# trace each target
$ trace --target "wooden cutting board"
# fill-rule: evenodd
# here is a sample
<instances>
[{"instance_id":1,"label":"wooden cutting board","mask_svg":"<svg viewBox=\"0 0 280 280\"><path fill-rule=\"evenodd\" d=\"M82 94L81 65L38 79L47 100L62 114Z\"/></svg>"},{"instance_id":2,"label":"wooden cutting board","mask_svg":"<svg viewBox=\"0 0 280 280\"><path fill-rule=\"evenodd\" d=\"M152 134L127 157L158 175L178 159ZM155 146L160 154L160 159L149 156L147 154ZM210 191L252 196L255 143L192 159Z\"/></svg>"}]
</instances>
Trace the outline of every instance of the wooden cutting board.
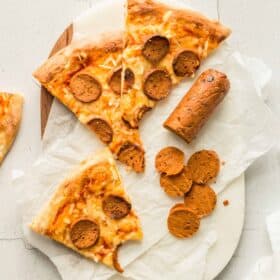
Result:
<instances>
[{"instance_id":1,"label":"wooden cutting board","mask_svg":"<svg viewBox=\"0 0 280 280\"><path fill-rule=\"evenodd\" d=\"M41 102L40 106L41 112L41 137L43 137L45 129L47 124L50 111L53 101L53 96L43 87L41 87ZM64 31L56 42L50 53L49 57L50 57L63 48L70 44L72 40L73 32L73 26L71 23L71 25L67 27L65 31Z\"/></svg>"}]
</instances>

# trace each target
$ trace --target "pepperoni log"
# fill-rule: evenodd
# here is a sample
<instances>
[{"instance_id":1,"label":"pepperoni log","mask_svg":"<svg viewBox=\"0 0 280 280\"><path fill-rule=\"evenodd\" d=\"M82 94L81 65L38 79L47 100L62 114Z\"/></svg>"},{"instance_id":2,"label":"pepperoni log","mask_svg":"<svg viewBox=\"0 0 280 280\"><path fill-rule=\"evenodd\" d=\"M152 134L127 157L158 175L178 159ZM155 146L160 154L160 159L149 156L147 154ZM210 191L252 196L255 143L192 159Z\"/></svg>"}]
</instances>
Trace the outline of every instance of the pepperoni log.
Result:
<instances>
[{"instance_id":1,"label":"pepperoni log","mask_svg":"<svg viewBox=\"0 0 280 280\"><path fill-rule=\"evenodd\" d=\"M199 77L168 118L164 123L164 127L172 131L189 143L195 138L214 110L217 106L224 98L230 87L230 83L226 75L218 71L212 69L208 69L199 76Z\"/></svg>"},{"instance_id":2,"label":"pepperoni log","mask_svg":"<svg viewBox=\"0 0 280 280\"><path fill-rule=\"evenodd\" d=\"M169 51L170 46L169 41L166 37L158 35L156 35L147 40L142 50L142 55L150 62L154 64L159 62L160 61L166 56Z\"/></svg>"},{"instance_id":3,"label":"pepperoni log","mask_svg":"<svg viewBox=\"0 0 280 280\"><path fill-rule=\"evenodd\" d=\"M71 79L70 84L70 88L72 92L76 99L82 102L87 103L92 102L98 99L102 92L102 88L100 84L96 79L89 75L84 73L75 76Z\"/></svg>"},{"instance_id":4,"label":"pepperoni log","mask_svg":"<svg viewBox=\"0 0 280 280\"><path fill-rule=\"evenodd\" d=\"M151 99L158 101L163 99L169 95L172 86L172 82L170 77L167 71L158 69L157 69L150 71L146 76L144 80L143 87L144 93Z\"/></svg>"}]
</instances>

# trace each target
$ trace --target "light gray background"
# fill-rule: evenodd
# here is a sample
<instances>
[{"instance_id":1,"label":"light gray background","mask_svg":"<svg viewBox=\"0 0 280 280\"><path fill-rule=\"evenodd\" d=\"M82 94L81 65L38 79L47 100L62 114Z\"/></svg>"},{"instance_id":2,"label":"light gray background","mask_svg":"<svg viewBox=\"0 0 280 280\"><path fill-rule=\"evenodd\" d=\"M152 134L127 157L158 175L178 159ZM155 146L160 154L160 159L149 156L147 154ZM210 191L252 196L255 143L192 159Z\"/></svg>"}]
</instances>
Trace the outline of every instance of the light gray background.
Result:
<instances>
[{"instance_id":1,"label":"light gray background","mask_svg":"<svg viewBox=\"0 0 280 280\"><path fill-rule=\"evenodd\" d=\"M21 238L20 214L16 210L17 190L11 186L10 181L13 169L27 169L37 157L41 150L40 133L39 92L37 85L31 80L31 73L46 57L57 38L67 25L78 15L87 8L91 7L95 0L0 0L0 91L24 92L26 102L23 121L19 136L11 152L0 169L0 279L19 280L33 280L60 279L56 270L46 257L36 250L29 247ZM215 9L220 16L221 21L232 28L233 33L229 41L236 49L247 55L261 58L274 71L272 80L265 90L268 95L268 103L276 114L280 118L280 81L279 77L280 55L280 38L279 25L280 0L191 0L197 5L208 5ZM244 277L259 257L271 254L271 248L265 226L265 216L270 213L280 208L280 145L257 161L246 173L246 216L244 230L239 247L230 263L217 279L235 280Z\"/></svg>"}]
</instances>

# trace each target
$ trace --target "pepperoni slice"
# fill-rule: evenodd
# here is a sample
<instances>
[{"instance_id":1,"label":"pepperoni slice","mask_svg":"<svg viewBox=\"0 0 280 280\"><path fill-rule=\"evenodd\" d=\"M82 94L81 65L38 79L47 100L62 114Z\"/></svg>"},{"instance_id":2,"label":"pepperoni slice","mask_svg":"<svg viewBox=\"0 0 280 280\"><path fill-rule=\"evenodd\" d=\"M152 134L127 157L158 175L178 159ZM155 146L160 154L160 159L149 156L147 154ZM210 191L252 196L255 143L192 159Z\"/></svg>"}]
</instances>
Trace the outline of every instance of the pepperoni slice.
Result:
<instances>
[{"instance_id":1,"label":"pepperoni slice","mask_svg":"<svg viewBox=\"0 0 280 280\"><path fill-rule=\"evenodd\" d=\"M186 76L190 77L193 76L193 75L199 67L200 65L200 61L198 57L194 52L185 50L185 51L180 52L175 58L173 62L173 70L176 75L177 76L182 77Z\"/></svg>"},{"instance_id":2,"label":"pepperoni slice","mask_svg":"<svg viewBox=\"0 0 280 280\"><path fill-rule=\"evenodd\" d=\"M114 250L113 255L113 265L116 270L121 273L124 271L120 264L119 265L118 256L118 251L121 245L118 245L116 249Z\"/></svg>"},{"instance_id":3,"label":"pepperoni slice","mask_svg":"<svg viewBox=\"0 0 280 280\"><path fill-rule=\"evenodd\" d=\"M78 74L71 79L70 84L70 88L74 95L76 99L82 102L87 103L92 102L98 99L102 93L102 89L101 85L96 79L89 75L84 73L80 74Z\"/></svg>"},{"instance_id":4,"label":"pepperoni slice","mask_svg":"<svg viewBox=\"0 0 280 280\"><path fill-rule=\"evenodd\" d=\"M167 175L175 175L179 173L183 170L184 166L184 154L182 151L175 147L167 147L163 149L156 155L155 162L155 166L158 172L163 173Z\"/></svg>"},{"instance_id":5,"label":"pepperoni slice","mask_svg":"<svg viewBox=\"0 0 280 280\"><path fill-rule=\"evenodd\" d=\"M200 185L194 184L190 192L185 195L185 197L184 202L186 207L196 213L199 218L201 218L210 214L214 209L216 205L217 198L215 193L211 187L206 185Z\"/></svg>"},{"instance_id":6,"label":"pepperoni slice","mask_svg":"<svg viewBox=\"0 0 280 280\"><path fill-rule=\"evenodd\" d=\"M170 176L164 175L166 174L161 174L160 180L160 184L163 188L166 193L167 194L172 197L183 197L185 193L186 193L191 189L192 185L192 178L191 173L188 168L188 167L185 166L183 170L183 171L176 175Z\"/></svg>"},{"instance_id":7,"label":"pepperoni slice","mask_svg":"<svg viewBox=\"0 0 280 280\"><path fill-rule=\"evenodd\" d=\"M170 46L169 40L166 37L158 35L155 35L146 41L142 50L142 55L150 62L154 64L157 63L163 59L167 54L169 52Z\"/></svg>"},{"instance_id":8,"label":"pepperoni slice","mask_svg":"<svg viewBox=\"0 0 280 280\"><path fill-rule=\"evenodd\" d=\"M113 73L108 83L113 92L119 95L121 94L121 90L122 74L122 68L119 68ZM129 68L125 70L124 85L124 91L126 91L131 88L132 88L133 85L135 80L134 74Z\"/></svg>"},{"instance_id":9,"label":"pepperoni slice","mask_svg":"<svg viewBox=\"0 0 280 280\"><path fill-rule=\"evenodd\" d=\"M113 137L113 131L111 127L108 122L103 119L99 118L95 118L88 122L88 125L92 131L94 131L100 139L102 141L107 144L111 142Z\"/></svg>"},{"instance_id":10,"label":"pepperoni slice","mask_svg":"<svg viewBox=\"0 0 280 280\"><path fill-rule=\"evenodd\" d=\"M169 212L167 223L169 231L171 234L178 238L185 238L193 236L198 230L200 225L200 220L198 216L195 213L188 209L180 206L173 208L174 209Z\"/></svg>"},{"instance_id":11,"label":"pepperoni slice","mask_svg":"<svg viewBox=\"0 0 280 280\"><path fill-rule=\"evenodd\" d=\"M220 161L218 156L216 152L215 151L207 150L202 150L193 154L188 161L188 166L192 174L193 181L199 184L205 184L216 177L218 175L220 168Z\"/></svg>"},{"instance_id":12,"label":"pepperoni slice","mask_svg":"<svg viewBox=\"0 0 280 280\"><path fill-rule=\"evenodd\" d=\"M126 91L132 88L134 84L135 80L135 76L131 69L127 68L125 71L124 80L125 81L124 84L124 91Z\"/></svg>"},{"instance_id":13,"label":"pepperoni slice","mask_svg":"<svg viewBox=\"0 0 280 280\"><path fill-rule=\"evenodd\" d=\"M128 142L124 144L123 144L118 153L118 160L133 168L134 171L139 172L139 173L144 171L145 160L144 159L144 151L138 146L134 144Z\"/></svg>"},{"instance_id":14,"label":"pepperoni slice","mask_svg":"<svg viewBox=\"0 0 280 280\"><path fill-rule=\"evenodd\" d=\"M113 195L109 195L103 200L102 205L103 210L106 215L112 219L119 219L123 218L128 215L131 209L131 204L128 202L123 198L119 196Z\"/></svg>"},{"instance_id":15,"label":"pepperoni slice","mask_svg":"<svg viewBox=\"0 0 280 280\"><path fill-rule=\"evenodd\" d=\"M70 233L70 238L74 246L79 249L85 249L94 246L98 240L100 232L99 226L94 221L87 219L81 219L77 221L71 226Z\"/></svg>"},{"instance_id":16,"label":"pepperoni slice","mask_svg":"<svg viewBox=\"0 0 280 280\"><path fill-rule=\"evenodd\" d=\"M149 72L144 81L143 88L145 94L150 98L157 101L160 100L165 99L163 98L167 97L170 92L172 85L172 81L167 71L163 70L156 69Z\"/></svg>"}]
</instances>

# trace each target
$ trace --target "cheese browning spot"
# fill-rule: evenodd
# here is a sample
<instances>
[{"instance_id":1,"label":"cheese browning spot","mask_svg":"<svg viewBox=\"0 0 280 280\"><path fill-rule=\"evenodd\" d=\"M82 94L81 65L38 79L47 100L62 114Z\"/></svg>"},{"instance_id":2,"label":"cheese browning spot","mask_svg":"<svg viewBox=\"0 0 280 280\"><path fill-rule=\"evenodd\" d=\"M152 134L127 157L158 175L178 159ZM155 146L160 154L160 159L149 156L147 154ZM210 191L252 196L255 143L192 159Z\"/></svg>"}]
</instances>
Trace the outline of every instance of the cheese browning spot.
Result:
<instances>
[{"instance_id":1,"label":"cheese browning spot","mask_svg":"<svg viewBox=\"0 0 280 280\"><path fill-rule=\"evenodd\" d=\"M111 142L113 137L113 131L111 127L108 122L103 119L99 118L95 118L88 122L88 124L89 128L96 133L100 140L107 144Z\"/></svg>"},{"instance_id":2,"label":"cheese browning spot","mask_svg":"<svg viewBox=\"0 0 280 280\"><path fill-rule=\"evenodd\" d=\"M123 198L119 196L111 195L109 195L103 200L102 205L103 210L106 215L112 219L120 219L125 217L126 216L127 216L131 209L131 204L128 202Z\"/></svg>"},{"instance_id":3,"label":"cheese browning spot","mask_svg":"<svg viewBox=\"0 0 280 280\"><path fill-rule=\"evenodd\" d=\"M121 273L124 271L120 264L119 265L118 258L118 249L119 249L121 245L119 245L115 250L113 253L113 265L116 270Z\"/></svg>"},{"instance_id":4,"label":"cheese browning spot","mask_svg":"<svg viewBox=\"0 0 280 280\"><path fill-rule=\"evenodd\" d=\"M188 167L185 166L183 170L183 171L176 175L170 176L164 175L166 174L161 174L160 180L160 184L163 188L166 193L167 194L172 197L183 197L185 193L186 193L191 189L192 185L192 179L191 174L188 168Z\"/></svg>"},{"instance_id":5,"label":"cheese browning spot","mask_svg":"<svg viewBox=\"0 0 280 280\"><path fill-rule=\"evenodd\" d=\"M82 219L77 221L71 226L70 233L70 237L73 244L76 248L81 249L86 249L91 247L96 244L98 240L100 232L99 227L96 223L88 219Z\"/></svg>"},{"instance_id":6,"label":"cheese browning spot","mask_svg":"<svg viewBox=\"0 0 280 280\"><path fill-rule=\"evenodd\" d=\"M144 152L142 148L134 144L128 142L124 144L123 144L118 153L118 159L121 163L122 162L128 166L133 168L134 171L139 172L139 173L144 171L144 166L145 162L144 157Z\"/></svg>"},{"instance_id":7,"label":"cheese browning spot","mask_svg":"<svg viewBox=\"0 0 280 280\"><path fill-rule=\"evenodd\" d=\"M155 166L158 172L163 173L167 175L175 175L179 173L183 170L184 166L184 154L182 151L175 147L167 147L163 149L156 155L155 164Z\"/></svg>"},{"instance_id":8,"label":"cheese browning spot","mask_svg":"<svg viewBox=\"0 0 280 280\"><path fill-rule=\"evenodd\" d=\"M102 92L102 88L100 84L96 79L91 76L87 74L78 74L72 78L70 82L70 88L72 92L76 99L82 102L87 103L92 102L98 99L100 96Z\"/></svg>"},{"instance_id":9,"label":"cheese browning spot","mask_svg":"<svg viewBox=\"0 0 280 280\"><path fill-rule=\"evenodd\" d=\"M210 186L204 185L193 185L193 186L190 192L185 195L184 203L187 208L192 210L195 214L196 213L199 218L201 218L210 214L214 209L216 205L216 195L215 193Z\"/></svg>"},{"instance_id":10,"label":"cheese browning spot","mask_svg":"<svg viewBox=\"0 0 280 280\"><path fill-rule=\"evenodd\" d=\"M124 76L124 90L125 92L133 87L135 80L135 76L131 69L127 68L125 71Z\"/></svg>"},{"instance_id":11,"label":"cheese browning spot","mask_svg":"<svg viewBox=\"0 0 280 280\"><path fill-rule=\"evenodd\" d=\"M190 77L196 72L200 65L200 61L198 57L194 52L185 50L185 51L180 52L175 58L173 62L173 70L176 75L176 76L183 77L185 76Z\"/></svg>"},{"instance_id":12,"label":"cheese browning spot","mask_svg":"<svg viewBox=\"0 0 280 280\"><path fill-rule=\"evenodd\" d=\"M146 96L156 101L161 100L167 97L170 92L172 86L172 82L170 76L167 71L163 70L156 69L149 72L144 81L143 86L143 90Z\"/></svg>"},{"instance_id":13,"label":"cheese browning spot","mask_svg":"<svg viewBox=\"0 0 280 280\"><path fill-rule=\"evenodd\" d=\"M169 232L173 235L178 238L185 238L193 236L198 230L200 225L200 221L197 215L189 209L179 206L180 207L175 207L171 212L170 210L169 216L167 221Z\"/></svg>"},{"instance_id":14,"label":"cheese browning spot","mask_svg":"<svg viewBox=\"0 0 280 280\"><path fill-rule=\"evenodd\" d=\"M188 166L190 170L192 175L193 181L199 184L205 184L216 177L218 175L220 168L220 161L218 156L216 152L214 151L206 150L202 150L193 154L188 161Z\"/></svg>"},{"instance_id":15,"label":"cheese browning spot","mask_svg":"<svg viewBox=\"0 0 280 280\"><path fill-rule=\"evenodd\" d=\"M142 55L150 62L154 64L159 62L160 61L166 56L169 51L170 46L169 41L166 37L158 35L152 37L146 41L142 50Z\"/></svg>"}]
</instances>

